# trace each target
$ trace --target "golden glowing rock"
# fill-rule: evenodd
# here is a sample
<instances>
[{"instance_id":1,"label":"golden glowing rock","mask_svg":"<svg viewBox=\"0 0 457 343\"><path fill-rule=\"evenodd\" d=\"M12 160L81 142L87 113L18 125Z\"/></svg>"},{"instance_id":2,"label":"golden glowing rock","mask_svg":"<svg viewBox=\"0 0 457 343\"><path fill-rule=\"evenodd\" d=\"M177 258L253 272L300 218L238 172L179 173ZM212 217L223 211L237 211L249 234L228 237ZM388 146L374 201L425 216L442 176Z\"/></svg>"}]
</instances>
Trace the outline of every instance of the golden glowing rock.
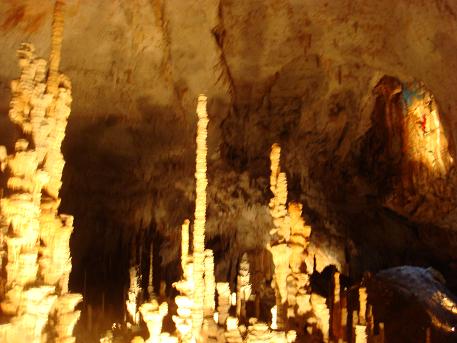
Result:
<instances>
[{"instance_id":1,"label":"golden glowing rock","mask_svg":"<svg viewBox=\"0 0 457 343\"><path fill-rule=\"evenodd\" d=\"M172 319L175 323L178 334L182 342L191 342L192 338L192 320L193 298L193 292L195 288L193 280L193 263L188 260L184 267L183 279L173 284L173 286L179 291L181 295L175 297L175 302L177 305L177 316L173 314Z\"/></svg>"},{"instance_id":2,"label":"golden glowing rock","mask_svg":"<svg viewBox=\"0 0 457 343\"><path fill-rule=\"evenodd\" d=\"M206 103L207 99L204 95L200 95L198 99L197 112L198 119L197 126L197 137L196 170L195 174L196 182L196 194L195 215L193 237L193 261L194 265L193 272L193 280L195 284L195 289L193 295L194 301L192 315L192 321L193 333L195 337L199 337L203 322L203 316L205 284L203 276L205 269L204 265L205 253L205 233L206 211L206 190L208 181L206 177L207 165L207 131L208 119L206 109Z\"/></svg>"},{"instance_id":3,"label":"golden glowing rock","mask_svg":"<svg viewBox=\"0 0 457 343\"><path fill-rule=\"evenodd\" d=\"M186 263L187 263L188 258L189 254L189 223L190 223L188 219L186 219L182 225L181 236L181 266L184 273Z\"/></svg>"},{"instance_id":4,"label":"golden glowing rock","mask_svg":"<svg viewBox=\"0 0 457 343\"><path fill-rule=\"evenodd\" d=\"M218 321L219 325L225 325L228 317L231 304L231 294L230 290L229 283L225 282L220 282L216 284L216 285L218 296L218 304L217 308L218 314Z\"/></svg>"},{"instance_id":5,"label":"golden glowing rock","mask_svg":"<svg viewBox=\"0 0 457 343\"><path fill-rule=\"evenodd\" d=\"M318 294L311 294L311 302L314 314L317 320L317 327L321 330L323 337L323 342L329 342L330 315L329 310L326 304L326 299Z\"/></svg>"},{"instance_id":6,"label":"golden glowing rock","mask_svg":"<svg viewBox=\"0 0 457 343\"><path fill-rule=\"evenodd\" d=\"M355 343L366 343L367 341L366 325L356 325L355 328Z\"/></svg>"},{"instance_id":7,"label":"golden glowing rock","mask_svg":"<svg viewBox=\"0 0 457 343\"><path fill-rule=\"evenodd\" d=\"M127 312L129 313L134 325L139 323L138 303L137 305L138 296L141 291L141 288L139 284L138 269L136 266L131 267L129 272L130 274L130 287L128 291L128 299L126 300L126 304Z\"/></svg>"},{"instance_id":8,"label":"golden glowing rock","mask_svg":"<svg viewBox=\"0 0 457 343\"><path fill-rule=\"evenodd\" d=\"M359 321L358 324L365 325L366 325L367 302L367 291L365 287L360 287L359 290L359 312L358 317Z\"/></svg>"},{"instance_id":9,"label":"golden glowing rock","mask_svg":"<svg viewBox=\"0 0 457 343\"><path fill-rule=\"evenodd\" d=\"M150 336L146 341L146 343L160 343L161 341L162 322L164 317L168 314L168 305L165 301L159 306L158 302L154 298L151 302L145 303L140 306L139 310L148 329Z\"/></svg>"},{"instance_id":10,"label":"golden glowing rock","mask_svg":"<svg viewBox=\"0 0 457 343\"><path fill-rule=\"evenodd\" d=\"M216 285L214 273L214 259L212 250L206 249L205 252L205 259L204 263L205 267L205 274L204 279L205 283L204 304L204 313L205 317L212 317L214 313L215 309L215 289Z\"/></svg>"}]
</instances>

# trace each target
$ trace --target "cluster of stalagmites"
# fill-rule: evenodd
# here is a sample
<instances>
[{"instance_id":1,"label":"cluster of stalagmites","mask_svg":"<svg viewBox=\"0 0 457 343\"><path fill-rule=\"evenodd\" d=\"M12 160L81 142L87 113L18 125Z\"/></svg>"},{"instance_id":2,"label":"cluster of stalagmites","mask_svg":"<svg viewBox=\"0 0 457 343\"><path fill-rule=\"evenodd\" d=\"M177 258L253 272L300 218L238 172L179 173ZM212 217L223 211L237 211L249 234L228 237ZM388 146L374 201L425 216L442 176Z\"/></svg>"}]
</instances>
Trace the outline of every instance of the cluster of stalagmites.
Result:
<instances>
[{"instance_id":1,"label":"cluster of stalagmites","mask_svg":"<svg viewBox=\"0 0 457 343\"><path fill-rule=\"evenodd\" d=\"M72 335L73 328L79 316L79 311L75 311L75 307L81 300L81 295L68 293L68 281L71 268L69 241L73 228L73 216L57 214L60 202L59 193L64 163L61 147L70 110L71 92L69 81L60 74L56 75L57 81L52 92L50 91L47 64L45 60L36 58L33 45L23 44L18 52L21 75L19 79L12 82L11 87L13 95L10 106L9 118L20 127L24 138L19 139L15 145L15 151L7 156L5 147L1 149L1 167L8 180L0 203L1 219L1 262L6 271L6 279L2 281L0 297L2 314L9 323L0 325L0 342L42 342L48 340L59 342L74 342ZM44 332L45 325L49 328Z\"/></svg>"},{"instance_id":2,"label":"cluster of stalagmites","mask_svg":"<svg viewBox=\"0 0 457 343\"><path fill-rule=\"evenodd\" d=\"M182 279L172 284L180 294L174 298L178 312L171 317L177 330L173 335L161 332L163 319L168 313L168 306L166 302L159 303L155 297L150 297L150 301L138 306L139 292L137 268L132 266L129 298L126 303L134 324L138 324L137 317L140 312L149 330L149 337L145 342L171 342L200 343L204 342L253 343L261 342L282 343L299 341L306 336L320 337L324 342L383 342L383 327L381 322L379 335L374 336L374 323L371 306L367 306L367 296L365 288L359 288L359 311L347 314L347 294L341 293L339 272L334 273L334 292L332 300L311 292L310 281L310 267L305 262L312 228L305 224L302 214L302 205L294 202L287 204L287 179L285 173L280 171L280 146L274 143L271 152L271 190L273 194L269 206L274 226L270 231L270 241L268 247L275 272L270 278L262 254L251 256L254 262L260 259L260 265L267 275L262 276L258 272L252 279L249 254L244 253L240 260L235 293L231 293L229 282L215 282L213 251L204 248L206 210L206 146L207 128L206 98L200 95L197 110L198 118L196 172L197 195L193 235L190 234L190 220L185 220L181 229L181 259ZM277 305L271 309L272 317L270 324L262 322L257 318L247 318L246 303L255 300L256 316L260 314L260 297L264 289L262 285L271 278ZM147 293L152 294L152 269ZM131 342L143 342L143 338L136 336ZM346 325L351 317L352 327ZM104 337L101 342L110 342ZM191 252L190 245L191 240L193 244Z\"/></svg>"}]
</instances>

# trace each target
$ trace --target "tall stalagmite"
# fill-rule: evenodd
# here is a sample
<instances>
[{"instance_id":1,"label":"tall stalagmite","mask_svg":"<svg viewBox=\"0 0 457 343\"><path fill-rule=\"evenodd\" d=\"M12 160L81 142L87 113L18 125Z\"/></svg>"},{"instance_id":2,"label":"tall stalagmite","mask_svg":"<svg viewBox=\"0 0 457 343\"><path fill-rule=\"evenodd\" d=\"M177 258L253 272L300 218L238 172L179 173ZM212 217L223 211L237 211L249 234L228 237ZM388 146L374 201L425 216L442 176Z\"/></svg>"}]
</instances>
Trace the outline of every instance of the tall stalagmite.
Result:
<instances>
[{"instance_id":1,"label":"tall stalagmite","mask_svg":"<svg viewBox=\"0 0 457 343\"><path fill-rule=\"evenodd\" d=\"M206 207L206 197L207 179L206 175L207 167L207 130L208 120L206 108L207 97L201 94L198 98L197 114L198 116L196 144L197 142L196 170L195 174L196 182L196 198L195 215L193 235L193 276L195 285L193 311L192 312L192 324L194 337L198 340L202 326L203 320L204 291L205 287L204 281L205 237Z\"/></svg>"},{"instance_id":2,"label":"tall stalagmite","mask_svg":"<svg viewBox=\"0 0 457 343\"><path fill-rule=\"evenodd\" d=\"M273 144L270 155L271 165L270 188L273 194L273 198L269 202L270 213L273 219L274 228L270 230L271 239L268 248L271 252L275 269L274 279L272 285L275 290L276 300L277 326L281 329L285 321L285 304L287 300L287 277L290 273L289 262L291 251L287 245L290 235L290 225L286 207L287 197L287 181L285 173L281 172L279 164L281 147L277 144Z\"/></svg>"}]
</instances>

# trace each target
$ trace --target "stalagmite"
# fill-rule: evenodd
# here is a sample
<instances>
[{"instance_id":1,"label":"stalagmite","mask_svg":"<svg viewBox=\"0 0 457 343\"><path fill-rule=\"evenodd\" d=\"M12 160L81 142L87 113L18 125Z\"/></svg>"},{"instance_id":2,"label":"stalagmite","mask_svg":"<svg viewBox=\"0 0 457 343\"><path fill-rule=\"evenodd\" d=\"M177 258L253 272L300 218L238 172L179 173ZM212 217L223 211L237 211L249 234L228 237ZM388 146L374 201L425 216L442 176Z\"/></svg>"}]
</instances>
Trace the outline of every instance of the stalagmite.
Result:
<instances>
[{"instance_id":1,"label":"stalagmite","mask_svg":"<svg viewBox=\"0 0 457 343\"><path fill-rule=\"evenodd\" d=\"M249 263L248 258L246 253L243 253L241 261L239 267L239 272L237 278L237 293L236 312L237 316L240 320L244 320L246 317L246 302L249 298L251 294L251 289L249 269Z\"/></svg>"},{"instance_id":2,"label":"stalagmite","mask_svg":"<svg viewBox=\"0 0 457 343\"><path fill-rule=\"evenodd\" d=\"M374 332L374 326L373 309L371 305L368 305L367 316L366 322L367 332L367 340L370 340L372 336L373 338Z\"/></svg>"},{"instance_id":3,"label":"stalagmite","mask_svg":"<svg viewBox=\"0 0 457 343\"><path fill-rule=\"evenodd\" d=\"M306 250L309 244L311 232L311 227L306 225L302 217L302 204L291 202L288 207L288 213L290 220L290 238L288 244L291 252L289 266L290 264L290 273L287 279L288 291L288 295L287 299L288 305L288 318L303 316L303 315L311 310L309 293L310 295L309 275L302 271L308 269L304 262L307 254Z\"/></svg>"},{"instance_id":4,"label":"stalagmite","mask_svg":"<svg viewBox=\"0 0 457 343\"><path fill-rule=\"evenodd\" d=\"M204 263L205 267L205 278L204 276L205 283L204 306L204 316L212 318L215 310L215 288L216 286L214 274L214 262L213 251L209 249L205 249L205 259Z\"/></svg>"},{"instance_id":5,"label":"stalagmite","mask_svg":"<svg viewBox=\"0 0 457 343\"><path fill-rule=\"evenodd\" d=\"M11 87L13 95L10 105L9 119L20 127L24 136L32 140L21 139L16 142L16 150L14 154L2 159L2 170L8 174L7 187L11 194L1 200L2 222L13 229L8 233L3 227L1 241L5 241L8 249L6 268L7 275L5 285L6 292L2 296L1 306L4 314L11 316L9 324L0 325L1 341L19 341L40 342L52 336L55 342L74 342L72 335L73 329L80 312L73 309L81 300L81 295L68 293L68 281L71 268L69 241L73 226L73 217L58 213L60 203L59 194L64 163L61 146L64 137L72 99L70 81L59 72L60 53L63 28L63 1L59 0L55 5L52 33L52 43L49 70L45 60L35 58L33 45L23 43L18 52L21 75L19 79L12 82ZM41 332L49 320L47 334ZM20 341L12 339L17 335L21 335Z\"/></svg>"},{"instance_id":6,"label":"stalagmite","mask_svg":"<svg viewBox=\"0 0 457 343\"><path fill-rule=\"evenodd\" d=\"M272 342L274 335L269 328L267 324L261 322L253 321L249 320L253 323L248 327L248 331L247 336L245 342L249 343Z\"/></svg>"},{"instance_id":7,"label":"stalagmite","mask_svg":"<svg viewBox=\"0 0 457 343\"><path fill-rule=\"evenodd\" d=\"M206 202L206 194L207 180L206 176L207 164L207 131L208 119L206 109L206 104L207 98L203 95L199 95L198 100L197 113L198 117L197 130L197 139L196 170L195 174L196 182L196 194L195 215L193 237L193 276L195 287L193 298L192 321L193 333L197 341L202 327L203 319L204 291L204 281L203 277L204 273L205 243Z\"/></svg>"},{"instance_id":8,"label":"stalagmite","mask_svg":"<svg viewBox=\"0 0 457 343\"><path fill-rule=\"evenodd\" d=\"M367 339L366 326L364 325L356 325L355 328L355 343L367 343Z\"/></svg>"},{"instance_id":9,"label":"stalagmite","mask_svg":"<svg viewBox=\"0 0 457 343\"><path fill-rule=\"evenodd\" d=\"M221 325L225 325L227 319L229 315L229 311L231 304L231 296L230 292L229 283L225 282L218 282L216 285L218 296L218 304L217 308L218 314L218 324Z\"/></svg>"},{"instance_id":10,"label":"stalagmite","mask_svg":"<svg viewBox=\"0 0 457 343\"><path fill-rule=\"evenodd\" d=\"M227 343L243 343L243 341L242 337L238 328L238 319L234 317L228 317L227 320L227 329L224 335Z\"/></svg>"},{"instance_id":11,"label":"stalagmite","mask_svg":"<svg viewBox=\"0 0 457 343\"><path fill-rule=\"evenodd\" d=\"M341 300L341 326L340 324L341 332L341 338L342 340L346 340L347 338L347 333L348 327L347 329L348 316L347 303L347 299L346 297L342 297Z\"/></svg>"},{"instance_id":12,"label":"stalagmite","mask_svg":"<svg viewBox=\"0 0 457 343\"><path fill-rule=\"evenodd\" d=\"M148 291L149 300L151 300L155 298L155 296L153 284L153 245L151 242L150 251L149 266L148 285L147 291Z\"/></svg>"},{"instance_id":13,"label":"stalagmite","mask_svg":"<svg viewBox=\"0 0 457 343\"><path fill-rule=\"evenodd\" d=\"M159 305L157 300L153 299L151 302L145 303L140 306L139 310L147 326L149 333L149 337L146 341L146 343L160 343L161 341L162 323L163 319L168 313L168 305L165 301Z\"/></svg>"},{"instance_id":14,"label":"stalagmite","mask_svg":"<svg viewBox=\"0 0 457 343\"><path fill-rule=\"evenodd\" d=\"M173 285L180 293L180 295L175 297L175 301L177 305L177 314L172 317L180 338L182 342L187 343L193 339L192 330L192 320L193 298L193 294L195 287L192 276L193 276L193 264L189 260L185 265L185 267L182 280L174 283Z\"/></svg>"},{"instance_id":15,"label":"stalagmite","mask_svg":"<svg viewBox=\"0 0 457 343\"><path fill-rule=\"evenodd\" d=\"M74 311L75 307L81 300L82 296L79 294L74 294L68 293L60 297L59 297L54 305L56 328L57 337L55 338L55 342L62 343L66 343L75 342L76 338L72 337L73 329L80 315L80 311Z\"/></svg>"},{"instance_id":16,"label":"stalagmite","mask_svg":"<svg viewBox=\"0 0 457 343\"><path fill-rule=\"evenodd\" d=\"M322 333L324 342L329 342L329 327L330 315L329 310L326 304L326 299L318 294L311 294L311 302L314 314L317 320L317 325Z\"/></svg>"},{"instance_id":17,"label":"stalagmite","mask_svg":"<svg viewBox=\"0 0 457 343\"><path fill-rule=\"evenodd\" d=\"M141 293L140 280L138 274L138 267L132 266L129 271L130 277L130 286L128 292L128 299L126 300L126 304L127 312L129 313L132 320L133 324L137 325L139 322L138 304L137 303L139 294Z\"/></svg>"},{"instance_id":18,"label":"stalagmite","mask_svg":"<svg viewBox=\"0 0 457 343\"><path fill-rule=\"evenodd\" d=\"M360 287L359 290L359 312L358 316L359 320L359 324L364 325L366 325L366 321L367 303L367 292L365 287Z\"/></svg>"},{"instance_id":19,"label":"stalagmite","mask_svg":"<svg viewBox=\"0 0 457 343\"><path fill-rule=\"evenodd\" d=\"M186 219L182 225L181 234L181 265L183 273L187 262L189 253L189 223L190 223L188 219Z\"/></svg>"},{"instance_id":20,"label":"stalagmite","mask_svg":"<svg viewBox=\"0 0 457 343\"><path fill-rule=\"evenodd\" d=\"M271 252L275 269L272 285L275 291L276 301L277 324L278 328L282 328L285 321L284 307L287 300L287 278L289 274L289 262L291 251L287 244L290 234L290 221L287 215L286 203L287 201L287 182L285 173L281 173L279 164L281 148L276 143L272 147L270 155L271 165L270 188L273 194L273 198L269 202L270 213L273 219L274 228L270 230L271 239L267 249Z\"/></svg>"},{"instance_id":21,"label":"stalagmite","mask_svg":"<svg viewBox=\"0 0 457 343\"><path fill-rule=\"evenodd\" d=\"M277 313L277 305L276 305L272 307L270 311L271 311L271 316L272 320L271 321L271 325L270 325L273 330L277 330L278 329L278 325L277 320L278 322Z\"/></svg>"}]
</instances>

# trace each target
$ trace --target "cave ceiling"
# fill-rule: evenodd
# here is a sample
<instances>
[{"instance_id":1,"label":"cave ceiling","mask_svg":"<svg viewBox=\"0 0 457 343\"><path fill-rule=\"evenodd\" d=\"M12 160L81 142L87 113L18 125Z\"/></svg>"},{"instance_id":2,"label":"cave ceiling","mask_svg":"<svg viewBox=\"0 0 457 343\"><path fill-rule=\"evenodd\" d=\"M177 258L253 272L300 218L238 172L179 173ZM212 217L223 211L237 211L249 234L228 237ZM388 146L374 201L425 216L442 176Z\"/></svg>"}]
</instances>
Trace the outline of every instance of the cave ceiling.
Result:
<instances>
[{"instance_id":1,"label":"cave ceiling","mask_svg":"<svg viewBox=\"0 0 457 343\"><path fill-rule=\"evenodd\" d=\"M312 248L319 268L332 263L343 271L357 273L405 263L438 263L445 272L453 273L453 252L457 246L455 199L454 133L457 123L457 72L457 2L442 0L383 0L290 1L280 0L221 1L143 0L68 0L66 11L61 70L72 79L73 103L64 148L66 162L62 193L64 209L76 216L73 243L80 249L73 253L75 274L80 262L95 258L89 252L95 249L110 256L134 234L152 228L161 234L165 247L161 262L166 264L176 260L178 246L172 243L184 218L192 216L194 194L195 108L197 94L206 93L210 120L208 166L209 180L207 237L216 249L238 256L243 251L263 247L270 222L267 207L269 197L269 149L276 141L282 145L284 167L288 173L290 197L303 203L305 219L313 225ZM21 41L33 42L39 55L48 56L53 1L4 0L0 2L0 97L2 145L14 142L14 131L8 119L9 82L18 76L15 54ZM430 120L411 124L424 137L415 135L403 115L410 110L406 90L420 94ZM425 145L439 149L441 156L426 157ZM227 273L228 266L219 263L215 273ZM404 152L418 148L419 159ZM231 237L223 245L219 237Z\"/></svg>"}]
</instances>

